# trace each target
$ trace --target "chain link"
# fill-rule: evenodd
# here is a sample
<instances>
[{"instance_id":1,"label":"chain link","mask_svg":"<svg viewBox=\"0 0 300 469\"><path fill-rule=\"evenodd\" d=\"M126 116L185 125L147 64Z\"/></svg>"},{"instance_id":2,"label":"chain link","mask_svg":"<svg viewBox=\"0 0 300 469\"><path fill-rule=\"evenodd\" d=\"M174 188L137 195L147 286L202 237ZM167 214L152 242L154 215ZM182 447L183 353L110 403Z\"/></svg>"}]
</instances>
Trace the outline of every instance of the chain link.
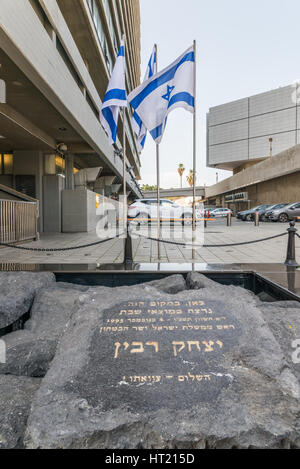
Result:
<instances>
[{"instance_id":1,"label":"chain link","mask_svg":"<svg viewBox=\"0 0 300 469\"><path fill-rule=\"evenodd\" d=\"M166 244L170 244L179 246L183 246L205 248L227 247L230 247L246 245L258 243L274 239L288 235L288 233L282 233L282 234L262 239L245 242L229 244L224 244L210 245L206 244L200 245L195 244L179 243L167 240L160 240L156 238L148 237L135 233L138 237L146 239L153 241L160 242Z\"/></svg>"},{"instance_id":2,"label":"chain link","mask_svg":"<svg viewBox=\"0 0 300 469\"><path fill-rule=\"evenodd\" d=\"M65 248L32 248L14 245L9 244L0 242L0 246L8 247L10 248L28 251L37 252L59 252L75 250L81 249L98 245L121 237L124 233L124 232L114 237L87 244L86 245L76 246Z\"/></svg>"}]
</instances>

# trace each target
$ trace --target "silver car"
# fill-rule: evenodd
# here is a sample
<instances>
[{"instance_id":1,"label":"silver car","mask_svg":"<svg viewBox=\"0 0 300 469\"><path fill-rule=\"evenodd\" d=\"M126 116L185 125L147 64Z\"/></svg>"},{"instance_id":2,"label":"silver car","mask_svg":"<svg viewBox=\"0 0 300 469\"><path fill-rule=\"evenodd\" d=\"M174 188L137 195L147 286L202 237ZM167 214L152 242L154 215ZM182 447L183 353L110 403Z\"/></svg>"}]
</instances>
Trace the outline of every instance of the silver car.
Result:
<instances>
[{"instance_id":1,"label":"silver car","mask_svg":"<svg viewBox=\"0 0 300 469\"><path fill-rule=\"evenodd\" d=\"M272 221L278 221L284 223L294 219L295 218L300 217L300 202L296 202L298 203L293 203L281 208L282 209L277 209L272 211L269 217Z\"/></svg>"}]
</instances>

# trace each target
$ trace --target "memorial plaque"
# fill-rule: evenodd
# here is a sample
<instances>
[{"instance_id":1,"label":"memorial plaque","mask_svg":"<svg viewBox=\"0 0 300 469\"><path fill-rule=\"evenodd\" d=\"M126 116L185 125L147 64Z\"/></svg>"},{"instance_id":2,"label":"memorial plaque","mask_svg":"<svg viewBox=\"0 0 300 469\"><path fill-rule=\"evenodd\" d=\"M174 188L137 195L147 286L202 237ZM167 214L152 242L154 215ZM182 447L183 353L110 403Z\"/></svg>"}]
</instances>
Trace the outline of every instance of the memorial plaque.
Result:
<instances>
[{"instance_id":1,"label":"memorial plaque","mask_svg":"<svg viewBox=\"0 0 300 469\"><path fill-rule=\"evenodd\" d=\"M201 401L206 402L213 402L222 390L232 382L233 376L224 367L224 355L237 345L242 329L240 324L231 313L227 306L218 301L193 300L166 300L157 298L152 301L137 300L125 302L104 311L98 329L94 332L90 345L88 366L76 379L76 391L92 405L99 407L105 412L119 407L121 402L127 410L134 412L155 411L165 407L177 409L186 409ZM72 386L69 382L67 389L72 392ZM88 390L84 384L89 381Z\"/></svg>"}]
</instances>

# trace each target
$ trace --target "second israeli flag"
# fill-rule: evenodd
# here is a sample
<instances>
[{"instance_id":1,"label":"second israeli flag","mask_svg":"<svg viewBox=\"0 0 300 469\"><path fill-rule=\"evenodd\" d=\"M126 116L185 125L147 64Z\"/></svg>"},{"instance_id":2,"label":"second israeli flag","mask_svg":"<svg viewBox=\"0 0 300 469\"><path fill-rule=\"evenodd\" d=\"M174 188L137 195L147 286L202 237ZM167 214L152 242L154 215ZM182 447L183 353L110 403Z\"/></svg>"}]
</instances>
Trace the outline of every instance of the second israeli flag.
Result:
<instances>
[{"instance_id":1,"label":"second israeli flag","mask_svg":"<svg viewBox=\"0 0 300 469\"><path fill-rule=\"evenodd\" d=\"M174 109L180 107L185 109L193 113L195 104L194 93L194 77L195 57L194 48L193 46L186 51L174 62L169 66L143 83L128 96L128 100L134 110L134 112L149 131L156 143L160 143L164 133L168 115Z\"/></svg>"},{"instance_id":2,"label":"second israeli flag","mask_svg":"<svg viewBox=\"0 0 300 469\"><path fill-rule=\"evenodd\" d=\"M141 153L145 145L147 130L145 126L141 120L135 110L132 117L132 126L137 136L138 149ZM150 78L157 73L157 57L156 46L154 46L147 68L146 73L144 78L144 82Z\"/></svg>"}]
</instances>

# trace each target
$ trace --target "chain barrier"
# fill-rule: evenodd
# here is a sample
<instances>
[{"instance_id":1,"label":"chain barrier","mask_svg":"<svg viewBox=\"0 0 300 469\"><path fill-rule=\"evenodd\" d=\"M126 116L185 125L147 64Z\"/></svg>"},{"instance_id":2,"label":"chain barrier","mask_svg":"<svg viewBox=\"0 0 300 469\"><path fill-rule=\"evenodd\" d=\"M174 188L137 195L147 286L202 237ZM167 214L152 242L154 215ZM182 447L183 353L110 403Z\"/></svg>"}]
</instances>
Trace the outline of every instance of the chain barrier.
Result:
<instances>
[{"instance_id":1,"label":"chain barrier","mask_svg":"<svg viewBox=\"0 0 300 469\"><path fill-rule=\"evenodd\" d=\"M136 236L153 241L160 242L166 244L170 244L180 246L194 247L205 248L229 247L239 246L253 244L262 242L267 241L278 238L288 235L288 233L283 233L279 235L274 236L252 241L238 243L228 244L221 244L213 245L203 244L199 245L195 244L179 243L167 240L160 240L156 238L148 237L135 233Z\"/></svg>"},{"instance_id":2,"label":"chain barrier","mask_svg":"<svg viewBox=\"0 0 300 469\"><path fill-rule=\"evenodd\" d=\"M59 252L75 250L81 249L98 245L121 237L125 232L119 234L114 237L87 244L86 245L76 246L65 248L32 248L14 245L9 244L0 242L0 246L8 247L10 248L28 251L39 252Z\"/></svg>"}]
</instances>

